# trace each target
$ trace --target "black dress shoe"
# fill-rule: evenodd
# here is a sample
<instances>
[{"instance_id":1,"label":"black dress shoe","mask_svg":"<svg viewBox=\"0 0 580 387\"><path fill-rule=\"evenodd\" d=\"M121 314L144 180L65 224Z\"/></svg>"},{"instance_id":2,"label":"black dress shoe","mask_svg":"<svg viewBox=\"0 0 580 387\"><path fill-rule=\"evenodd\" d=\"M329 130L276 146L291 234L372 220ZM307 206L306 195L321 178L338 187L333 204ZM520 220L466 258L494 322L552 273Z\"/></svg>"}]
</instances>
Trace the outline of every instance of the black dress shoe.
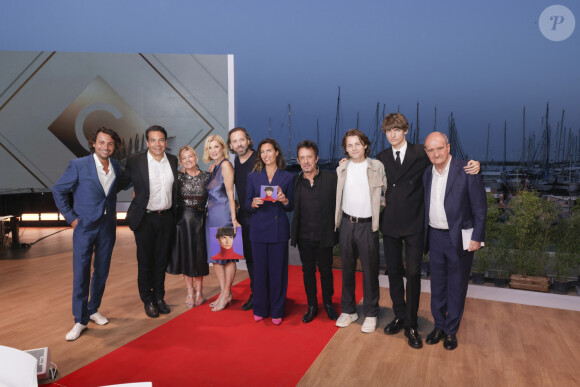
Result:
<instances>
[{"instance_id":1,"label":"black dress shoe","mask_svg":"<svg viewBox=\"0 0 580 387\"><path fill-rule=\"evenodd\" d=\"M451 335L451 334L445 336L444 342L443 344L445 349L450 350L454 350L456 347L457 349L458 344L457 340L456 335Z\"/></svg>"},{"instance_id":2,"label":"black dress shoe","mask_svg":"<svg viewBox=\"0 0 580 387\"><path fill-rule=\"evenodd\" d=\"M441 329L435 328L427 337L425 342L429 345L433 345L438 343L445 335L445 334Z\"/></svg>"},{"instance_id":3,"label":"black dress shoe","mask_svg":"<svg viewBox=\"0 0 580 387\"><path fill-rule=\"evenodd\" d=\"M338 316L338 314L334 307L332 303L328 303L330 304L324 304L324 308L326 312L329 319L332 320L337 320Z\"/></svg>"},{"instance_id":4,"label":"black dress shoe","mask_svg":"<svg viewBox=\"0 0 580 387\"><path fill-rule=\"evenodd\" d=\"M163 299L159 300L156 300L156 305L159 311L159 313L165 314L169 314L170 313L170 309Z\"/></svg>"},{"instance_id":5,"label":"black dress shoe","mask_svg":"<svg viewBox=\"0 0 580 387\"><path fill-rule=\"evenodd\" d=\"M419 333L418 332L415 328L405 328L405 335L408 339L408 344L413 348L417 349L422 348L423 345L422 340Z\"/></svg>"},{"instance_id":6,"label":"black dress shoe","mask_svg":"<svg viewBox=\"0 0 580 387\"><path fill-rule=\"evenodd\" d=\"M390 322L384 329L385 334L393 335L394 334L398 333L404 326L404 320L402 319L396 318Z\"/></svg>"},{"instance_id":7,"label":"black dress shoe","mask_svg":"<svg viewBox=\"0 0 580 387\"><path fill-rule=\"evenodd\" d=\"M242 310L246 311L254 309L253 308L253 294L251 294L249 298L242 306Z\"/></svg>"},{"instance_id":8,"label":"black dress shoe","mask_svg":"<svg viewBox=\"0 0 580 387\"><path fill-rule=\"evenodd\" d=\"M318 312L318 307L316 306L309 306L307 311L304 315L302 319L302 320L304 323L308 323L312 321L314 319Z\"/></svg>"},{"instance_id":9,"label":"black dress shoe","mask_svg":"<svg viewBox=\"0 0 580 387\"><path fill-rule=\"evenodd\" d=\"M144 308L147 315L148 316L152 318L156 318L159 317L159 312L157 307L154 303L150 301L151 302L147 302L144 304Z\"/></svg>"}]
</instances>

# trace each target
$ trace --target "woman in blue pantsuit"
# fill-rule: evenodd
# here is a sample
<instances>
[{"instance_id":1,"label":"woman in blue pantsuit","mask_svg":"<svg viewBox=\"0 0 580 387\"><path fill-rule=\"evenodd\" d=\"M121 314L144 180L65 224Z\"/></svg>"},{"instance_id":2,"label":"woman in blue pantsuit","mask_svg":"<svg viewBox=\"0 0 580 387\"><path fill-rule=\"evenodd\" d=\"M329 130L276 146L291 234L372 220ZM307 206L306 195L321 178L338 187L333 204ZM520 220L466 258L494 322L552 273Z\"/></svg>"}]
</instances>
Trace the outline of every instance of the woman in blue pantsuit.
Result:
<instances>
[{"instance_id":1,"label":"woman in blue pantsuit","mask_svg":"<svg viewBox=\"0 0 580 387\"><path fill-rule=\"evenodd\" d=\"M274 324L280 325L284 316L288 277L288 258L289 222L286 213L293 209L293 175L285 170L285 164L282 152L277 142L270 138L261 141L257 148L258 157L253 171L248 175L246 200L245 204L247 209L252 212L250 232L250 238L254 260L254 321L260 321L270 315ZM262 200L260 194L262 186L277 186L277 192L276 202Z\"/></svg>"}]
</instances>

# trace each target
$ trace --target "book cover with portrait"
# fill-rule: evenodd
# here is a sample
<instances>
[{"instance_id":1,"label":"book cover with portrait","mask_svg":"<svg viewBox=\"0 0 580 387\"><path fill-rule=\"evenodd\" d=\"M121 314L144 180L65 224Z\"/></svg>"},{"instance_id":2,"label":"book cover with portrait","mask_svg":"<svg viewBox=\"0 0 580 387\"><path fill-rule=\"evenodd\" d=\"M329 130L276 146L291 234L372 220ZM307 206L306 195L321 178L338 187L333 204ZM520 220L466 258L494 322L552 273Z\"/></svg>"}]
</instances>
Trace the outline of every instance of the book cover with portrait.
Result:
<instances>
[{"instance_id":1,"label":"book cover with portrait","mask_svg":"<svg viewBox=\"0 0 580 387\"><path fill-rule=\"evenodd\" d=\"M276 186L265 185L261 185L260 192L260 199L264 201L265 202L269 201L271 202L275 202L277 201L278 191L278 187Z\"/></svg>"},{"instance_id":2,"label":"book cover with portrait","mask_svg":"<svg viewBox=\"0 0 580 387\"><path fill-rule=\"evenodd\" d=\"M210 239L210 244L211 260L227 260L244 259L243 254L243 245L241 231L241 227L234 228L232 227L209 227Z\"/></svg>"}]
</instances>

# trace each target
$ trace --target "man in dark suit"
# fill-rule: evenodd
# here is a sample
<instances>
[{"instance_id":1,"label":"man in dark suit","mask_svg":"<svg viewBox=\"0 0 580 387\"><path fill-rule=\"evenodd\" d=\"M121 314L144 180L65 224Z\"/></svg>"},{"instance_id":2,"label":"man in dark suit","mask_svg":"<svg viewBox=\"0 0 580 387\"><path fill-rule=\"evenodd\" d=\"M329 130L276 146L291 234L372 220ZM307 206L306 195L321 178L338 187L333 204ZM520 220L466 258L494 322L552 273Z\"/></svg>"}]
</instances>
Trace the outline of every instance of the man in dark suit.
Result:
<instances>
[{"instance_id":1,"label":"man in dark suit","mask_svg":"<svg viewBox=\"0 0 580 387\"><path fill-rule=\"evenodd\" d=\"M171 311L164 300L165 289L164 288L165 274L175 226L175 218L173 208L176 203L177 157L173 155L165 153L167 142L167 133L163 127L155 125L148 128L146 134L148 151L134 155L127 159L125 171L134 186L134 196L127 213L127 222L134 233L137 247L138 271L138 285L140 297L144 305L146 313L150 318L158 317L160 313L166 314Z\"/></svg>"},{"instance_id":2,"label":"man in dark suit","mask_svg":"<svg viewBox=\"0 0 580 387\"><path fill-rule=\"evenodd\" d=\"M381 226L390 292L395 318L385 327L384 332L391 335L397 333L404 327L409 346L415 348L422 348L422 340L418 331L418 311L421 287L420 269L424 247L424 208L422 173L431 165L422 145L408 143L405 137L409 128L408 120L400 113L390 113L383 119L382 128L391 146L377 155L377 159L383 163L388 182L385 197L385 207L381 215ZM465 170L469 173L479 173L479 163L473 160ZM403 241L405 245L406 268L403 267ZM405 294L403 276L407 276L406 299Z\"/></svg>"},{"instance_id":3,"label":"man in dark suit","mask_svg":"<svg viewBox=\"0 0 580 387\"><path fill-rule=\"evenodd\" d=\"M467 175L463 172L466 162L451 157L449 140L443 133L433 132L425 139L425 150L434 167L427 169L423 175L424 186L426 251L429 251L431 267L431 307L435 328L427 337L426 344L436 344L444 337L444 347L449 350L457 348L457 333L464 308L470 270L472 265L474 251L478 250L484 242L487 207L485 188L480 176Z\"/></svg>"},{"instance_id":4,"label":"man in dark suit","mask_svg":"<svg viewBox=\"0 0 580 387\"><path fill-rule=\"evenodd\" d=\"M91 155L72 160L64 173L54 185L52 191L56 206L65 219L73 228L73 289L72 306L75 323L74 328L65 336L68 341L76 340L86 328L90 319L100 325L105 325L109 321L98 312L109 271L112 252L116 238L116 183L121 174L119 162L110 157L119 146L121 142L117 133L110 129L102 127L89 140ZM94 271L91 279L91 259L94 253ZM69 192L73 194L74 201L71 205Z\"/></svg>"},{"instance_id":5,"label":"man in dark suit","mask_svg":"<svg viewBox=\"0 0 580 387\"><path fill-rule=\"evenodd\" d=\"M294 213L291 231L291 246L298 246L302 267L304 284L307 297L308 309L302 319L305 324L311 322L317 314L318 308L316 277L316 268L317 264L320 274L323 305L328 317L332 320L336 320L338 315L332 304L332 297L334 293L332 267L333 247L337 242L337 235L334 229L334 215L336 199L337 176L335 172L319 170L317 164L319 157L319 151L315 142L308 140L303 140L297 146L297 155L302 172L294 177Z\"/></svg>"}]
</instances>

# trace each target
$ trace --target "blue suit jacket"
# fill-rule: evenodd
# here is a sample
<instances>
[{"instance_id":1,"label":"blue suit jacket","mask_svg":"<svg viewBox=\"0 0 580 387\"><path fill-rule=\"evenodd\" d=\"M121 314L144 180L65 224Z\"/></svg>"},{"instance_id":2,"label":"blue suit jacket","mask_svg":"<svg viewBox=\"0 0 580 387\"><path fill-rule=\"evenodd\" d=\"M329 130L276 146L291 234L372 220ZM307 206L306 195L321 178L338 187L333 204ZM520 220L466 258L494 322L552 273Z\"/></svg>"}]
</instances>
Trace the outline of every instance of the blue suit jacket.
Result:
<instances>
[{"instance_id":1,"label":"blue suit jacket","mask_svg":"<svg viewBox=\"0 0 580 387\"><path fill-rule=\"evenodd\" d=\"M116 185L117 181L121 175L121 169L118 161L110 158L110 164L113 168L115 174L115 178L107 195L106 196L98 177L94 157L91 155L72 160L63 175L57 180L52 189L55 204L70 225L77 217L79 225L86 226L98 220L106 212L107 216L116 217ZM72 207L68 195L72 190L74 202Z\"/></svg>"},{"instance_id":2,"label":"blue suit jacket","mask_svg":"<svg viewBox=\"0 0 580 387\"><path fill-rule=\"evenodd\" d=\"M480 175L467 175L462 168L468 163L453 157L451 161L445 193L444 206L449 228L450 238L459 255L464 254L461 229L474 228L471 240L483 242L485 238L485 231L487 208L487 202L485 188ZM425 250L428 251L428 236L430 201L432 181L432 168L428 167L423 174L425 209Z\"/></svg>"},{"instance_id":3,"label":"blue suit jacket","mask_svg":"<svg viewBox=\"0 0 580 387\"><path fill-rule=\"evenodd\" d=\"M252 215L250 226L250 238L251 242L277 243L288 241L290 234L289 222L285 212L292 211L294 202L293 175L289 172L278 169L275 173L271 182L269 183L265 168L260 172L255 171L248 174L246 193L245 207ZM289 201L287 207L279 202L265 202L257 209L250 208L253 198L260 197L260 189L262 185L280 186L281 190Z\"/></svg>"}]
</instances>

